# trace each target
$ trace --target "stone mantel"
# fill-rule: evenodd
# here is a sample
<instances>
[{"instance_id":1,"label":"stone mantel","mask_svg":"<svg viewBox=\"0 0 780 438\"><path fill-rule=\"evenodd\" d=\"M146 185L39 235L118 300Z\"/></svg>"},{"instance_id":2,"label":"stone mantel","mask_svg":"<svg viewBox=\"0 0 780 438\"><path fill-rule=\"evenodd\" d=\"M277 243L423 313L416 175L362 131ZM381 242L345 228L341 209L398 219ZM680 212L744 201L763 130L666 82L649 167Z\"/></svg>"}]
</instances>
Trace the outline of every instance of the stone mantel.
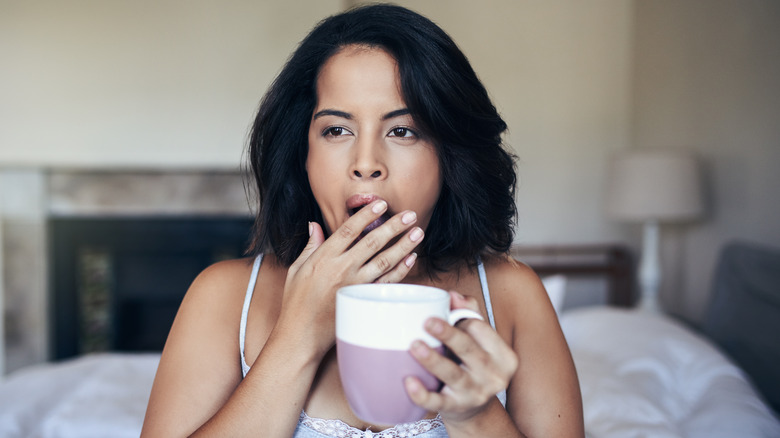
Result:
<instances>
[{"instance_id":1,"label":"stone mantel","mask_svg":"<svg viewBox=\"0 0 780 438\"><path fill-rule=\"evenodd\" d=\"M89 170L67 169L10 169L0 167L0 295L0 313L3 320L0 330L0 375L25 366L46 361L50 358L48 292L47 220L54 217L136 217L185 216L249 216L251 212L245 187L247 180L241 172L221 170Z\"/></svg>"}]
</instances>

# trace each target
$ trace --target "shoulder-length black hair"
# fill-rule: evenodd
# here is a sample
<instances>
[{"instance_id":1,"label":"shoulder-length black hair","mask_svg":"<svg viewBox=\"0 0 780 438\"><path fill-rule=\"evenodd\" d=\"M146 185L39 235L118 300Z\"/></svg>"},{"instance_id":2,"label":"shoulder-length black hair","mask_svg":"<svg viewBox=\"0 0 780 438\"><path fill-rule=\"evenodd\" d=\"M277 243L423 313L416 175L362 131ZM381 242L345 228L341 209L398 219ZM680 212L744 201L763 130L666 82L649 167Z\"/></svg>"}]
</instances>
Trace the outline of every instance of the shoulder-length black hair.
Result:
<instances>
[{"instance_id":1,"label":"shoulder-length black hair","mask_svg":"<svg viewBox=\"0 0 780 438\"><path fill-rule=\"evenodd\" d=\"M251 131L248 147L249 164L256 181L259 198L259 208L249 250L250 255L272 250L283 264L290 265L302 251L308 239L308 221L322 222L322 217L308 182L305 166L308 150L308 129L316 103L316 80L321 67L333 55L346 46L357 45L381 48L393 56L398 65L404 100L419 129L436 146L443 180L443 186L423 241L421 255L427 258L429 268L443 271L462 259L471 262L482 252L507 252L511 246L516 212L514 197L516 178L513 156L503 149L501 136L506 126L466 58L449 36L429 19L402 7L382 4L357 8L328 18L318 24L300 44L263 98Z\"/></svg>"}]
</instances>

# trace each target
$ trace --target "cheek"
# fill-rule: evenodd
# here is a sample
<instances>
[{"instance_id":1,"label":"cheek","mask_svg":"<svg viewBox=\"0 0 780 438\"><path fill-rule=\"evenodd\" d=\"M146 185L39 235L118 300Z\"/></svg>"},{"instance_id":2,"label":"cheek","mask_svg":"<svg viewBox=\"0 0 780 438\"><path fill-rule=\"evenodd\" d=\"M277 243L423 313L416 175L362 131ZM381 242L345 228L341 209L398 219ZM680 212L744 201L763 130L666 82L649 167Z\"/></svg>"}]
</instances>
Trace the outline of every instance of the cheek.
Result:
<instances>
[{"instance_id":1,"label":"cheek","mask_svg":"<svg viewBox=\"0 0 780 438\"><path fill-rule=\"evenodd\" d=\"M412 195L414 207L421 216L421 220L427 225L440 194L442 185L442 181L438 159L435 154L420 160L413 160L407 165L406 183L406 192Z\"/></svg>"},{"instance_id":2,"label":"cheek","mask_svg":"<svg viewBox=\"0 0 780 438\"><path fill-rule=\"evenodd\" d=\"M316 196L316 189L321 186L322 182L327 181L327 172L330 167L327 161L327 154L322 153L321 147L317 143L317 136L310 131L308 139L308 149L305 167L308 175L310 185Z\"/></svg>"},{"instance_id":3,"label":"cheek","mask_svg":"<svg viewBox=\"0 0 780 438\"><path fill-rule=\"evenodd\" d=\"M306 167L309 185L316 202L323 216L324 221L323 225L327 234L331 233L337 219L336 205L338 205L338 186L339 176L337 171L338 167L333 162L331 155L327 154L310 144L309 150L306 161Z\"/></svg>"},{"instance_id":4,"label":"cheek","mask_svg":"<svg viewBox=\"0 0 780 438\"><path fill-rule=\"evenodd\" d=\"M334 177L332 169L335 168L327 160L325 155L317 152L310 147L306 162L306 168L311 189L317 199L318 203L322 200L320 198L323 191L332 184Z\"/></svg>"}]
</instances>

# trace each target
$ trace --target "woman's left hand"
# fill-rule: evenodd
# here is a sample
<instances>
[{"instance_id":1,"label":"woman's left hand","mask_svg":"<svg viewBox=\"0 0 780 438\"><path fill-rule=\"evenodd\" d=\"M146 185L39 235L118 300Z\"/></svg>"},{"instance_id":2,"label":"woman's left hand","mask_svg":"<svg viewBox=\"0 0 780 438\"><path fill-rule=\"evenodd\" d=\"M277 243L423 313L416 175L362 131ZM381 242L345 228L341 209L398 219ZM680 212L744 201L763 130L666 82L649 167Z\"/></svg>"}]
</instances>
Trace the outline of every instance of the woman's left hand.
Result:
<instances>
[{"instance_id":1,"label":"woman's left hand","mask_svg":"<svg viewBox=\"0 0 780 438\"><path fill-rule=\"evenodd\" d=\"M488 323L475 319L462 320L455 328L439 318L431 318L426 323L426 330L433 336L441 341L462 363L458 364L434 350L422 341L417 341L412 345L411 352L420 364L442 381L444 385L440 392L429 392L416 377L410 377L405 380L406 389L410 397L416 404L433 412L439 412L444 421L462 422L468 420L484 410L500 391L506 389L518 366L518 359L515 353ZM478 311L477 301L451 291L452 308L466 308Z\"/></svg>"}]
</instances>

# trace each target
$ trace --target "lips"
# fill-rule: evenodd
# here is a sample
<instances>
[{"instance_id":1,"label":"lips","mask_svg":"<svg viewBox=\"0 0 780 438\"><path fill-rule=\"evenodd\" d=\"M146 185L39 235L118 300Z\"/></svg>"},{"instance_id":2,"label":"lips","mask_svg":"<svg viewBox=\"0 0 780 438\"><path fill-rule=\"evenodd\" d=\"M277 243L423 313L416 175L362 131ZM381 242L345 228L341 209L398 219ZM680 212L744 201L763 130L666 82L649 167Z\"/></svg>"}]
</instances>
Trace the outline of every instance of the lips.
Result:
<instances>
[{"instance_id":1,"label":"lips","mask_svg":"<svg viewBox=\"0 0 780 438\"><path fill-rule=\"evenodd\" d=\"M356 194L347 199L346 205L348 214L350 217L367 205L381 198L375 195L369 194ZM392 217L389 209L378 218L365 227L360 237L366 236L365 235L383 224Z\"/></svg>"}]
</instances>

